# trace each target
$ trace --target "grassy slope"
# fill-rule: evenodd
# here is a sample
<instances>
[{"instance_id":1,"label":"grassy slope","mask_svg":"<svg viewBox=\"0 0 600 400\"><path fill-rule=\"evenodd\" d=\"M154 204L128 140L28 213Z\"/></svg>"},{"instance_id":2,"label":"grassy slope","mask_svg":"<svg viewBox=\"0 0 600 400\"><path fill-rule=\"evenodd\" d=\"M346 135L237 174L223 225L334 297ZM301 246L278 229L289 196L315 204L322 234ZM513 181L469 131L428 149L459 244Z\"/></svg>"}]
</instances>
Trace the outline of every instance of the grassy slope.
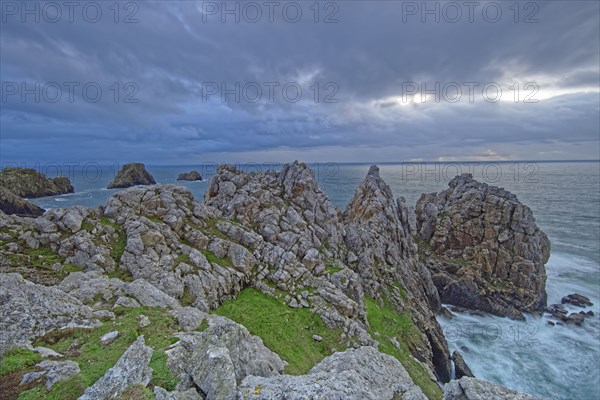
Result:
<instances>
[{"instance_id":1,"label":"grassy slope","mask_svg":"<svg viewBox=\"0 0 600 400\"><path fill-rule=\"evenodd\" d=\"M215 313L229 318L243 325L254 335L261 337L265 345L289 363L284 372L294 375L304 374L324 358L332 353L333 349L343 350L345 346L340 343L340 332L329 329L317 314L313 314L309 309L291 309L280 300L264 294L253 288L248 288L239 293L236 299L223 303L215 312ZM320 335L323 339L320 343L312 339L313 335Z\"/></svg>"},{"instance_id":2,"label":"grassy slope","mask_svg":"<svg viewBox=\"0 0 600 400\"><path fill-rule=\"evenodd\" d=\"M173 342L173 335L177 330L176 323L165 309L143 307L131 309L116 308L117 316L116 321L107 321L100 327L96 329L74 329L52 332L36 340L35 345L48 347L65 355L65 359L77 361L82 372L65 381L58 383L48 392L42 384L20 394L19 399L51 399L64 400L75 399L81 395L86 387L90 386L115 364L123 353L139 335L144 335L146 344L154 349L153 356L149 366L154 370L151 385L160 386L168 390L173 390L178 380L170 371L166 365L167 356L164 352ZM116 330L121 333L116 340L105 347L100 344L99 339L103 334ZM139 318L141 314L145 315L151 320L151 324L145 328L139 328ZM0 365L0 372L11 368L15 361L6 364L6 358ZM24 371L31 370L32 362L22 362L22 367L17 368ZM24 361L30 359L32 355L25 355Z\"/></svg>"},{"instance_id":3,"label":"grassy slope","mask_svg":"<svg viewBox=\"0 0 600 400\"><path fill-rule=\"evenodd\" d=\"M369 322L371 335L379 341L379 350L398 359L405 368L413 380L422 390L429 399L441 399L443 395L442 391L438 385L430 379L426 371L422 365L412 357L408 349L412 347L419 341L418 330L413 324L410 317L397 313L385 304L381 306L374 300L365 297L368 322ZM400 344L400 350L389 340L395 337ZM374 333L379 333L378 338Z\"/></svg>"}]
</instances>

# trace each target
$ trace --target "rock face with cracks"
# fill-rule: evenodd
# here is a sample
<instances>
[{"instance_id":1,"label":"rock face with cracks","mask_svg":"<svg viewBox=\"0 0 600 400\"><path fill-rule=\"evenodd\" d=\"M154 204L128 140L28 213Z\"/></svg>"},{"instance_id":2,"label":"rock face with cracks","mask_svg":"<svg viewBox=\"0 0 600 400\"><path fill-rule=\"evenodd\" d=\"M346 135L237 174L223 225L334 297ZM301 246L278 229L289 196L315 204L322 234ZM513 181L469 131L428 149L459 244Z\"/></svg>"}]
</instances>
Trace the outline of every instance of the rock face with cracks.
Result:
<instances>
[{"instance_id":1,"label":"rock face with cracks","mask_svg":"<svg viewBox=\"0 0 600 400\"><path fill-rule=\"evenodd\" d=\"M464 174L453 179L449 184L449 189L438 193L422 195L417 204L416 210L418 223L419 237L423 242L423 253L427 256L427 263L438 291L443 302L515 318L522 318L522 312L542 311L547 303L545 290L546 274L544 265L548 260L550 252L550 243L547 236L538 227L529 207L521 203L515 195L503 189L478 182L469 174Z\"/></svg>"}]
</instances>

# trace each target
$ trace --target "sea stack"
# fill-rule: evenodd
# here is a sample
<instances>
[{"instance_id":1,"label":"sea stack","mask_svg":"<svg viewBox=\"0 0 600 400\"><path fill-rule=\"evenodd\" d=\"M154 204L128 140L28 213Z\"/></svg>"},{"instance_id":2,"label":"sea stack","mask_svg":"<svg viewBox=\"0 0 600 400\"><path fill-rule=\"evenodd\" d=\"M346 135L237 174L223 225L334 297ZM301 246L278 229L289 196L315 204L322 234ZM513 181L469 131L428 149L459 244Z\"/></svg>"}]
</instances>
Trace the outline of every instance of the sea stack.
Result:
<instances>
[{"instance_id":1,"label":"sea stack","mask_svg":"<svg viewBox=\"0 0 600 400\"><path fill-rule=\"evenodd\" d=\"M107 186L108 189L119 188L126 188L138 185L151 185L157 183L150 173L146 171L144 163L130 163L129 164L125 164L117 174L113 181Z\"/></svg>"},{"instance_id":2,"label":"sea stack","mask_svg":"<svg viewBox=\"0 0 600 400\"><path fill-rule=\"evenodd\" d=\"M420 251L425 257L442 302L519 319L523 318L522 312L540 312L546 305L546 294L545 290L546 276L545 266L550 254L550 243L546 234L538 228L530 208L519 201L515 195L503 189L478 182L468 173L454 178L449 184L449 189L442 192L422 195L416 206L419 237L421 241Z\"/></svg>"}]
</instances>

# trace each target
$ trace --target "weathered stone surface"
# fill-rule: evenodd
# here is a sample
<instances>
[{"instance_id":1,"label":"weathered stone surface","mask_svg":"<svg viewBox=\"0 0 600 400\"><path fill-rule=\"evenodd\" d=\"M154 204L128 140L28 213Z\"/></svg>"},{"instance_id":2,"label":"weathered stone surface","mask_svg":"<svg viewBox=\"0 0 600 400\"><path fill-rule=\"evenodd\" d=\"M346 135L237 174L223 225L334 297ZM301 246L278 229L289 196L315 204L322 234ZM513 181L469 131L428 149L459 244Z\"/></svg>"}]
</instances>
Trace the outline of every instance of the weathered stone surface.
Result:
<instances>
[{"instance_id":1,"label":"weathered stone surface","mask_svg":"<svg viewBox=\"0 0 600 400\"><path fill-rule=\"evenodd\" d=\"M508 388L485 381L469 377L464 377L459 380L454 380L444 386L444 400L536 400L536 398L530 395L508 389Z\"/></svg>"},{"instance_id":2,"label":"weathered stone surface","mask_svg":"<svg viewBox=\"0 0 600 400\"><path fill-rule=\"evenodd\" d=\"M345 240L349 250L356 255L353 262L348 261L350 267L360 275L363 288L373 298L379 298L383 292L398 312L404 312L409 314L422 333L420 340L423 345L414 356L434 369L439 379L447 382L450 378L449 351L441 328L435 317L435 313L441 306L438 294L428 271L418 257L417 246L412 237L412 231L408 209L401 200L395 201L390 188L379 175L379 167L371 166L364 180L358 187L344 214L344 220L346 233Z\"/></svg>"},{"instance_id":3,"label":"weathered stone surface","mask_svg":"<svg viewBox=\"0 0 600 400\"><path fill-rule=\"evenodd\" d=\"M358 349L348 350L334 354L326 358L309 371L306 375L298 376L283 375L267 377L249 376L245 378L238 389L239 397L243 399L296 400L312 399L319 400L343 400L350 399L363 400L367 399L378 400L402 399L409 400L425 400L426 398L419 387L415 385L406 371L399 361L392 357L379 352L374 347L362 347Z\"/></svg>"},{"instance_id":4,"label":"weathered stone surface","mask_svg":"<svg viewBox=\"0 0 600 400\"><path fill-rule=\"evenodd\" d=\"M114 341L118 336L119 335L119 331L111 331L113 332L109 332L104 335L99 339L101 344L103 345L107 345Z\"/></svg>"},{"instance_id":5,"label":"weathered stone surface","mask_svg":"<svg viewBox=\"0 0 600 400\"><path fill-rule=\"evenodd\" d=\"M154 387L155 400L201 400L205 398L199 394L195 389L191 388L187 390L183 391L179 391L169 392L164 389L160 387Z\"/></svg>"},{"instance_id":6,"label":"weathered stone surface","mask_svg":"<svg viewBox=\"0 0 600 400\"><path fill-rule=\"evenodd\" d=\"M422 249L443 302L515 318L522 318L521 312L542 311L546 304L545 282L546 278L545 265L550 255L550 243L547 237L536 224L530 209L519 201L515 195L503 189L478 182L469 174L464 174L453 179L449 184L449 189L439 193L422 195L417 204L417 214L420 238L426 245Z\"/></svg>"},{"instance_id":7,"label":"weathered stone surface","mask_svg":"<svg viewBox=\"0 0 600 400\"><path fill-rule=\"evenodd\" d=\"M465 361L461 353L455 350L452 354L451 358L454 363L455 369L455 373L456 379L460 379L464 376L470 377L474 377L474 375Z\"/></svg>"},{"instance_id":8,"label":"weathered stone surface","mask_svg":"<svg viewBox=\"0 0 600 400\"><path fill-rule=\"evenodd\" d=\"M169 311L171 312L169 313L174 316L184 331L191 331L197 329L208 314L196 308L192 307L185 307Z\"/></svg>"},{"instance_id":9,"label":"weathered stone surface","mask_svg":"<svg viewBox=\"0 0 600 400\"><path fill-rule=\"evenodd\" d=\"M111 368L93 385L85 390L84 394L78 399L83 400L92 400L116 398L128 387L132 385L138 385L145 386L150 382L152 375L152 369L148 367L153 352L152 348L145 345L144 336L139 336L136 340L125 352L119 359L115 365Z\"/></svg>"},{"instance_id":10,"label":"weathered stone surface","mask_svg":"<svg viewBox=\"0 0 600 400\"><path fill-rule=\"evenodd\" d=\"M36 217L43 214L45 210L19 197L2 186L0 186L0 211L10 215L17 215L27 217Z\"/></svg>"},{"instance_id":11,"label":"weathered stone surface","mask_svg":"<svg viewBox=\"0 0 600 400\"><path fill-rule=\"evenodd\" d=\"M119 188L126 188L137 185L149 185L156 184L156 182L152 176L146 171L144 163L131 163L130 164L126 164L121 168L112 182L107 187L108 189Z\"/></svg>"},{"instance_id":12,"label":"weathered stone surface","mask_svg":"<svg viewBox=\"0 0 600 400\"><path fill-rule=\"evenodd\" d=\"M143 279L139 279L127 285L125 291L130 295L136 298L143 306L152 307L171 308L175 309L181 307L178 301L171 297Z\"/></svg>"},{"instance_id":13,"label":"weathered stone surface","mask_svg":"<svg viewBox=\"0 0 600 400\"><path fill-rule=\"evenodd\" d=\"M0 186L6 189L19 197L32 198L57 195L69 193L73 193L74 189L67 177L62 176L51 179L33 169L25 168L6 168L0 171Z\"/></svg>"},{"instance_id":14,"label":"weathered stone surface","mask_svg":"<svg viewBox=\"0 0 600 400\"><path fill-rule=\"evenodd\" d=\"M189 172L184 172L179 174L177 180L180 181L197 181L202 180L202 178L199 172L195 170L193 170Z\"/></svg>"},{"instance_id":15,"label":"weathered stone surface","mask_svg":"<svg viewBox=\"0 0 600 400\"><path fill-rule=\"evenodd\" d=\"M24 279L21 275L13 273L9 274L0 273L0 302L2 306L0 312L0 355L14 346L24 345L29 340L35 337L44 335L48 331L74 327L98 327L101 323L92 317L92 309L82 304L79 300L55 287L48 287L32 283Z\"/></svg>"},{"instance_id":16,"label":"weathered stone surface","mask_svg":"<svg viewBox=\"0 0 600 400\"><path fill-rule=\"evenodd\" d=\"M46 371L45 378L46 376L46 387L49 391L55 383L66 380L73 375L77 374L81 371L77 363L73 361L51 361L47 360L40 363L35 366L41 368Z\"/></svg>"},{"instance_id":17,"label":"weathered stone surface","mask_svg":"<svg viewBox=\"0 0 600 400\"><path fill-rule=\"evenodd\" d=\"M206 394L208 399L236 399L237 384L248 375L269 376L280 373L286 364L274 353L265 347L261 339L250 334L245 327L223 317L211 315L208 318L208 327L202 332L193 332L178 335L181 339L172 350L168 351L169 358L168 365L182 380L178 390L186 390L190 388L191 383L186 386L184 382L192 382Z\"/></svg>"}]
</instances>

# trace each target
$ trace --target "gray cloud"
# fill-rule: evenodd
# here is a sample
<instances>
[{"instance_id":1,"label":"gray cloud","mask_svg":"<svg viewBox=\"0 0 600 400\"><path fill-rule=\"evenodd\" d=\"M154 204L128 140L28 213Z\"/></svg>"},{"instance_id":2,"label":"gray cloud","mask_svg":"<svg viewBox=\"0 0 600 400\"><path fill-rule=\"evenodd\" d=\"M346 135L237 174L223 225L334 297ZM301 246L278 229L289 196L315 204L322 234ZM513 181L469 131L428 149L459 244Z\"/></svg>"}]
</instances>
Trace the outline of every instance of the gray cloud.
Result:
<instances>
[{"instance_id":1,"label":"gray cloud","mask_svg":"<svg viewBox=\"0 0 600 400\"><path fill-rule=\"evenodd\" d=\"M537 1L536 23L522 23L532 9L520 9L518 24L508 2L481 2L471 23L465 15L456 23L428 20L422 24L419 15L402 15L407 6L423 2L337 2L336 24L314 23L310 3L299 2L304 14L298 23L288 23L276 12L273 24L264 13L260 23L221 22L218 15L202 16L202 2L138 2L137 24L114 23L108 3L103 3L103 18L97 23L87 23L76 13L74 23L20 22L19 16L3 15L0 72L5 92L7 82L79 83L72 103L65 92L58 103L13 95L2 101L0 153L3 161L135 161L181 163L206 159L259 161L309 157L313 161L388 161L413 159L478 158L574 159L599 157L600 8L598 2ZM502 102L487 103L478 90L471 104L465 92L458 103L428 99L425 103L400 101L407 82L425 83L428 89L454 82L500 83L503 88ZM217 94L203 101L202 90L208 82L223 83L229 88L254 82L263 88L263 100L255 103L229 95L223 103ZM511 84L519 82L522 95L524 82L534 82L539 86L538 103L512 103ZM297 81L303 89L301 100L295 103L283 101L281 85ZM102 88L102 99L95 104L85 100L79 88L92 81ZM480 10L489 4L501 6L502 16L496 24L484 20ZM280 82L273 102L265 101L267 82ZM334 92L338 103L323 103L324 96ZM313 83L319 83L319 103L314 102ZM138 103L123 103L126 94L133 94ZM114 81L119 83L119 101L114 102ZM320 9L320 20L333 9ZM125 89L126 82L136 85Z\"/></svg>"}]
</instances>

